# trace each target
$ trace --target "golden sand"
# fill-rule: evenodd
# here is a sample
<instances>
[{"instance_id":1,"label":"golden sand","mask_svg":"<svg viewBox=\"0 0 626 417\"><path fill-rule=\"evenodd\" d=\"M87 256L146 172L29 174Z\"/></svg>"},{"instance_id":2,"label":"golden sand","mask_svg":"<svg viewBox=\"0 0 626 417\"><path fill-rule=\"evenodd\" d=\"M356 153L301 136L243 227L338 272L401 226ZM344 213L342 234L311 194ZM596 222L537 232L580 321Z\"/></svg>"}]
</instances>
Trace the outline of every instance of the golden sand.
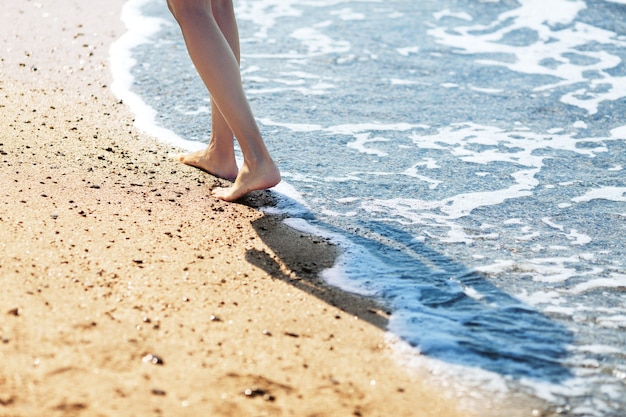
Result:
<instances>
[{"instance_id":1,"label":"golden sand","mask_svg":"<svg viewBox=\"0 0 626 417\"><path fill-rule=\"evenodd\" d=\"M455 404L394 362L384 340L386 317L373 302L329 288L318 279L318 273L333 264L336 250L323 240L288 229L279 218L264 215L254 208L267 203L270 193L260 192L238 204L223 203L209 196L218 179L170 160L168 153L180 151L160 144L133 128L133 114L109 92L108 47L125 31L119 18L122 0L44 1L17 0L2 3L0 24L0 416L354 416L458 416Z\"/></svg>"}]
</instances>

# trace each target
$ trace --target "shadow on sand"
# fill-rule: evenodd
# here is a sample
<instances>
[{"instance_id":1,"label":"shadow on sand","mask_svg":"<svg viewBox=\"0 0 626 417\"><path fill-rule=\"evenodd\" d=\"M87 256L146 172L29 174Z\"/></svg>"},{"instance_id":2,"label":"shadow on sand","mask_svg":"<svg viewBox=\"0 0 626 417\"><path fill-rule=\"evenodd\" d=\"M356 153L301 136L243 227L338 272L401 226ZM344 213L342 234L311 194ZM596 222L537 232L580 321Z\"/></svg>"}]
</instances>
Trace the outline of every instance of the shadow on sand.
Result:
<instances>
[{"instance_id":1,"label":"shadow on sand","mask_svg":"<svg viewBox=\"0 0 626 417\"><path fill-rule=\"evenodd\" d=\"M573 335L565 327L493 285L486 276L474 271L417 241L408 233L381 222L360 223L359 234L347 231L332 225L315 222L317 227L348 237L351 243L365 249L372 258L377 258L373 265L387 265L388 269L366 268L347 269L348 278L357 282L369 282L376 296L369 298L349 293L330 286L319 276L322 271L333 266L336 257L328 256L329 246L323 238L302 233L284 224L282 217L267 215L253 222L253 226L262 240L280 259L291 273L283 272L279 264L267 253L252 250L247 253L248 262L333 306L394 334L419 349L422 354L450 363L479 368L516 379L529 378L536 381L558 383L571 377L571 372L564 364L568 356L567 346L572 343ZM243 203L257 208L269 205L266 197L248 199ZM284 238L290 232L294 238Z\"/></svg>"}]
</instances>

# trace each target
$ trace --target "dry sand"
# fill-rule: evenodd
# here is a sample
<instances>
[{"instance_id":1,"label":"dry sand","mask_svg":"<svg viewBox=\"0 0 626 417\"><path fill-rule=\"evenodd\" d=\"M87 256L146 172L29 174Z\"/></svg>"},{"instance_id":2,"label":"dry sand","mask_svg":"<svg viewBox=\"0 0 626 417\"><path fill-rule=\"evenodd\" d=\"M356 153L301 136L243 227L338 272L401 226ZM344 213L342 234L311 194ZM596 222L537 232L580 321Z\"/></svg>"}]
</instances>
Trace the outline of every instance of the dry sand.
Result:
<instances>
[{"instance_id":1,"label":"dry sand","mask_svg":"<svg viewBox=\"0 0 626 417\"><path fill-rule=\"evenodd\" d=\"M269 193L258 193L239 204L222 203L209 196L209 190L218 180L168 159L168 152L179 151L160 144L135 129L130 111L110 94L109 45L125 31L119 18L122 0L77 1L3 1L0 23L0 416L284 416L460 416L455 403L394 362L385 341L386 315L371 301L328 288L318 278L319 271L334 264L335 248L319 239L287 228L279 218L264 215L254 208L271 200Z\"/></svg>"}]
</instances>

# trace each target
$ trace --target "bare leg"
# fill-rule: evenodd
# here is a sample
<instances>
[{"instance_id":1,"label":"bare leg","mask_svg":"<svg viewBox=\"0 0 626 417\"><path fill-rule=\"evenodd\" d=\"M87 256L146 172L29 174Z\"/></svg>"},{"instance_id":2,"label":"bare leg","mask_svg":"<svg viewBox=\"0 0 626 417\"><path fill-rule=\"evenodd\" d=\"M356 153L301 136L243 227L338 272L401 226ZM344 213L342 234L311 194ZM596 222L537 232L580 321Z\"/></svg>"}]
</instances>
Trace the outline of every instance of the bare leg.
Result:
<instances>
[{"instance_id":1,"label":"bare leg","mask_svg":"<svg viewBox=\"0 0 626 417\"><path fill-rule=\"evenodd\" d=\"M233 145L234 135L214 101L211 97L211 135L209 144L206 149L186 154L177 155L176 159L185 164L196 167L218 177L233 180L237 177L238 169L235 158ZM238 30L231 1L212 1L212 8L213 15L221 31L239 63L240 57L240 48Z\"/></svg>"},{"instance_id":2,"label":"bare leg","mask_svg":"<svg viewBox=\"0 0 626 417\"><path fill-rule=\"evenodd\" d=\"M251 191L269 188L280 182L280 174L264 143L242 87L237 59L221 30L214 16L212 3L230 4L232 0L168 0L168 4L180 26L191 58L205 84L210 92L215 104L238 141L245 159L232 187L214 189L213 195L227 201L236 200Z\"/></svg>"}]
</instances>

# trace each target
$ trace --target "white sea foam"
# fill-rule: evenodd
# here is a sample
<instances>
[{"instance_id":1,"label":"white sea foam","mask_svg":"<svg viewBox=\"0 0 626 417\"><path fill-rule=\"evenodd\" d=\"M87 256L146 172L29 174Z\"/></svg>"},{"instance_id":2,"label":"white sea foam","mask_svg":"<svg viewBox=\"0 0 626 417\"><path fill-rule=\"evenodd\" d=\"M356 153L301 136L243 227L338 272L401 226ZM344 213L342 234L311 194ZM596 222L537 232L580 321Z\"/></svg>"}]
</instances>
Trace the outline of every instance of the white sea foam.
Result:
<instances>
[{"instance_id":1,"label":"white sea foam","mask_svg":"<svg viewBox=\"0 0 626 417\"><path fill-rule=\"evenodd\" d=\"M399 86L420 85L430 85L430 83L428 83L417 81L405 79L404 79L393 78L389 80L391 84L392 85Z\"/></svg>"},{"instance_id":2,"label":"white sea foam","mask_svg":"<svg viewBox=\"0 0 626 417\"><path fill-rule=\"evenodd\" d=\"M602 326L607 328L622 329L622 328L626 329L626 314L621 314L623 315L601 316L597 318L597 322Z\"/></svg>"},{"instance_id":3,"label":"white sea foam","mask_svg":"<svg viewBox=\"0 0 626 417\"><path fill-rule=\"evenodd\" d=\"M570 279L578 274L577 269L566 266L569 264L578 263L578 258L573 256L571 257L565 257L535 258L517 262L511 261L499 261L493 264L474 267L478 271L491 274L495 274L510 271L530 275L534 281L548 283L560 283Z\"/></svg>"},{"instance_id":4,"label":"white sea foam","mask_svg":"<svg viewBox=\"0 0 626 417\"><path fill-rule=\"evenodd\" d=\"M544 307L542 311L543 311L548 314L553 313L563 316L568 316L572 317L579 311L574 307L565 307L559 306L549 305Z\"/></svg>"},{"instance_id":5,"label":"white sea foam","mask_svg":"<svg viewBox=\"0 0 626 417\"><path fill-rule=\"evenodd\" d=\"M282 181L272 189L277 193L278 196L282 196L275 205L262 208L261 210L270 214L286 214L297 218L306 215L310 210L305 199L303 197L301 193L292 185L286 181ZM284 173L285 176L288 176L288 173Z\"/></svg>"},{"instance_id":6,"label":"white sea foam","mask_svg":"<svg viewBox=\"0 0 626 417\"><path fill-rule=\"evenodd\" d=\"M555 30L552 26L570 24L586 6L585 1L553 0L547 8L544 0L521 0L518 8L503 13L494 21L488 25L454 26L454 31L447 30L445 26L434 27L428 31L439 43L452 47L458 53L479 55L496 54L513 56L513 60L476 59L476 62L492 66L502 66L519 73L551 76L561 81L537 87L535 91L548 91L584 83L587 87L577 88L562 95L561 99L563 103L583 108L591 114L597 113L599 104L605 101L615 101L626 96L626 78L612 75L610 71L621 64L620 56L604 51L595 51L583 47L597 43L625 47L626 42L615 33L580 22L575 23L562 29ZM506 36L519 30L529 30L536 34L536 41L526 45L512 45L505 43ZM434 14L437 19L450 15L451 11L447 10ZM590 80L584 75L594 70L597 76ZM578 60L572 57L585 57ZM554 65L546 65L549 61Z\"/></svg>"},{"instance_id":7,"label":"white sea foam","mask_svg":"<svg viewBox=\"0 0 626 417\"><path fill-rule=\"evenodd\" d=\"M472 90L475 91L490 94L498 94L503 92L505 90L497 88L479 87L470 84L468 87Z\"/></svg>"},{"instance_id":8,"label":"white sea foam","mask_svg":"<svg viewBox=\"0 0 626 417\"><path fill-rule=\"evenodd\" d=\"M416 54L420 51L419 47L415 46L411 46L409 47L397 48L396 50L400 55L404 56L408 56L411 54Z\"/></svg>"},{"instance_id":9,"label":"white sea foam","mask_svg":"<svg viewBox=\"0 0 626 417\"><path fill-rule=\"evenodd\" d=\"M505 399L508 391L506 379L499 375L491 372L473 368L469 373L467 367L450 364L420 354L419 350L411 346L392 333L386 333L386 342L392 350L397 361L403 365L408 371L416 375L420 379L424 378L420 373L427 372L434 379L433 383L439 383L443 389L442 394L454 395L454 399L469 409L488 409Z\"/></svg>"},{"instance_id":10,"label":"white sea foam","mask_svg":"<svg viewBox=\"0 0 626 417\"><path fill-rule=\"evenodd\" d=\"M595 344L596 345L586 345L576 346L575 349L581 351L593 353L598 354L612 354L617 353L622 354L626 354L626 350L622 349L621 350L611 346Z\"/></svg>"},{"instance_id":11,"label":"white sea foam","mask_svg":"<svg viewBox=\"0 0 626 417\"><path fill-rule=\"evenodd\" d=\"M196 116L202 114L207 114L211 113L209 107L205 106L201 106L197 108L192 110L186 109L184 109L180 106L176 106L175 109L180 113L183 115L188 116Z\"/></svg>"},{"instance_id":12,"label":"white sea foam","mask_svg":"<svg viewBox=\"0 0 626 417\"><path fill-rule=\"evenodd\" d=\"M287 17L298 17L302 15L302 9L296 6L325 7L336 5L345 4L349 5L353 3L348 0L319 0L315 1L299 0L266 0L262 1L248 0L239 0L236 4L236 12L239 19L253 22L258 28L253 37L264 39L268 37L269 30L274 27L279 19ZM355 18L355 13L347 13L345 8L341 16ZM378 3L383 0L364 0L365 2L374 3Z\"/></svg>"},{"instance_id":13,"label":"white sea foam","mask_svg":"<svg viewBox=\"0 0 626 417\"><path fill-rule=\"evenodd\" d=\"M594 279L578 284L569 291L574 294L581 294L581 293L599 289L618 288L626 288L626 275L618 274L613 274L613 276L609 278L600 278Z\"/></svg>"},{"instance_id":14,"label":"white sea foam","mask_svg":"<svg viewBox=\"0 0 626 417\"><path fill-rule=\"evenodd\" d=\"M626 202L626 187L619 187L605 186L603 187L595 188L588 191L583 195L572 199L576 203L588 202L599 199L620 202Z\"/></svg>"},{"instance_id":15,"label":"white sea foam","mask_svg":"<svg viewBox=\"0 0 626 417\"><path fill-rule=\"evenodd\" d=\"M281 93L288 92L296 92L306 96L328 95L329 91L336 87L331 84L321 83L310 88L308 87L290 86L284 87L262 88L255 88L253 87L246 90L247 94L251 96L262 96Z\"/></svg>"},{"instance_id":16,"label":"white sea foam","mask_svg":"<svg viewBox=\"0 0 626 417\"><path fill-rule=\"evenodd\" d=\"M550 304L556 306L565 302L565 300L562 296L560 292L554 291L544 291L546 290L539 291L529 294L527 290L523 290L522 293L517 294L516 298L529 305L535 305Z\"/></svg>"},{"instance_id":17,"label":"white sea foam","mask_svg":"<svg viewBox=\"0 0 626 417\"><path fill-rule=\"evenodd\" d=\"M576 139L565 133L554 133L548 136L526 131L522 126L513 131L505 131L498 128L467 123L442 128L436 135L426 135L415 132L409 135L416 146L425 149L436 149L447 150L463 161L479 164L487 164L495 162L506 162L519 169L508 173L515 183L497 190L457 194L438 201L429 201L411 198L377 199L363 203L363 210L371 212L391 212L395 218L402 218L416 224L435 224L449 229L448 237L443 240L449 242L470 242L478 237L472 237L463 232L456 221L471 214L475 209L495 205L499 205L508 200L529 197L540 183L535 177L543 166L547 156L538 150L550 149L581 154L591 157L607 150L602 144L614 137L591 140L599 145L594 148L580 148ZM598 198L611 199L615 201L626 201L625 189L618 187L604 187L590 190L583 196L574 198L574 202L583 202ZM586 232L572 229L565 234L574 245L584 245L592 240ZM327 131L355 134L362 129L353 127L348 129L328 128ZM564 227L544 218L545 223L565 233ZM417 177L420 175L415 167L403 173ZM519 236L521 239L538 237L537 232L527 231L531 234ZM503 147L510 148L509 152L500 152L495 149ZM476 145L481 145L485 147L477 150ZM426 175L422 180L428 180Z\"/></svg>"},{"instance_id":18,"label":"white sea foam","mask_svg":"<svg viewBox=\"0 0 626 417\"><path fill-rule=\"evenodd\" d=\"M402 174L419 180L428 183L430 189L435 189L444 181L434 179L423 175L419 174L417 169L420 165L418 164L402 172Z\"/></svg>"},{"instance_id":19,"label":"white sea foam","mask_svg":"<svg viewBox=\"0 0 626 417\"><path fill-rule=\"evenodd\" d=\"M334 53L342 54L343 53L347 53L351 47L349 43L345 41L332 39L315 28L308 27L299 29L290 34L292 37L300 41L308 50L307 56L320 55Z\"/></svg>"},{"instance_id":20,"label":"white sea foam","mask_svg":"<svg viewBox=\"0 0 626 417\"><path fill-rule=\"evenodd\" d=\"M586 234L582 233L579 233L576 229L572 229L569 234L566 235L568 239L570 239L572 243L570 244L575 245L585 245L591 242L592 238Z\"/></svg>"},{"instance_id":21,"label":"white sea foam","mask_svg":"<svg viewBox=\"0 0 626 417\"><path fill-rule=\"evenodd\" d=\"M380 142L387 142L390 140L382 137L370 137L370 133L362 133L355 135L356 140L347 144L347 146L365 154L375 155L380 156L387 156L387 153L367 146L369 144Z\"/></svg>"},{"instance_id":22,"label":"white sea foam","mask_svg":"<svg viewBox=\"0 0 626 417\"><path fill-rule=\"evenodd\" d=\"M553 228L562 231L564 231L564 226L554 223L550 218L546 217L545 217L541 219L544 223Z\"/></svg>"},{"instance_id":23,"label":"white sea foam","mask_svg":"<svg viewBox=\"0 0 626 417\"><path fill-rule=\"evenodd\" d=\"M374 122L370 123L348 124L337 125L324 127L324 126L312 124L305 124L278 122L268 118L259 118L259 122L267 126L281 127L296 132L313 132L317 131L332 134L352 135L356 138L359 134L371 132L384 131L408 131L418 129L426 129L430 126L423 124L395 123L380 123Z\"/></svg>"},{"instance_id":24,"label":"white sea foam","mask_svg":"<svg viewBox=\"0 0 626 417\"><path fill-rule=\"evenodd\" d=\"M432 15L434 16L436 20L440 20L445 17L450 17L467 21L473 21L473 17L469 14L466 12L457 12L455 13L450 11L450 9L446 9L439 12L436 12Z\"/></svg>"},{"instance_id":25,"label":"white sea foam","mask_svg":"<svg viewBox=\"0 0 626 417\"><path fill-rule=\"evenodd\" d=\"M394 333L387 333L386 338L387 345L393 350L396 361L400 363L418 379L423 379L424 371L430 375L429 383L435 386L439 385L443 394L454 395L454 400L463 408L471 410L485 410L490 415L489 410L496 410L500 413L515 412L520 410L507 410L508 407L515 407L508 396L511 392L509 388L510 380L498 374L476 368L470 368L440 361L421 354L419 351L400 339ZM562 383L558 384L522 378L519 382L538 398L553 404L563 404L562 398L573 394L583 396L587 393L588 388L585 379L578 377L573 377ZM594 416L598 415L597 408L592 413L580 415ZM533 398L532 403L538 407L537 400ZM619 387L614 387L615 392L620 393Z\"/></svg>"},{"instance_id":26,"label":"white sea foam","mask_svg":"<svg viewBox=\"0 0 626 417\"><path fill-rule=\"evenodd\" d=\"M302 124L292 123L276 122L270 119L266 118L258 118L259 122L266 126L281 127L289 130L295 132L309 132L322 131L323 129L321 125L311 124Z\"/></svg>"},{"instance_id":27,"label":"white sea foam","mask_svg":"<svg viewBox=\"0 0 626 417\"><path fill-rule=\"evenodd\" d=\"M363 132L390 131L408 131L418 129L427 129L429 126L425 124L414 124L402 122L398 123L384 123L374 122L372 123L346 124L331 126L325 129L326 132L334 134L339 134L352 135Z\"/></svg>"},{"instance_id":28,"label":"white sea foam","mask_svg":"<svg viewBox=\"0 0 626 417\"><path fill-rule=\"evenodd\" d=\"M362 20L366 19L364 14L359 12L355 12L352 8L344 8L339 10L331 12L331 15L335 15L337 16L342 20Z\"/></svg>"}]
</instances>

